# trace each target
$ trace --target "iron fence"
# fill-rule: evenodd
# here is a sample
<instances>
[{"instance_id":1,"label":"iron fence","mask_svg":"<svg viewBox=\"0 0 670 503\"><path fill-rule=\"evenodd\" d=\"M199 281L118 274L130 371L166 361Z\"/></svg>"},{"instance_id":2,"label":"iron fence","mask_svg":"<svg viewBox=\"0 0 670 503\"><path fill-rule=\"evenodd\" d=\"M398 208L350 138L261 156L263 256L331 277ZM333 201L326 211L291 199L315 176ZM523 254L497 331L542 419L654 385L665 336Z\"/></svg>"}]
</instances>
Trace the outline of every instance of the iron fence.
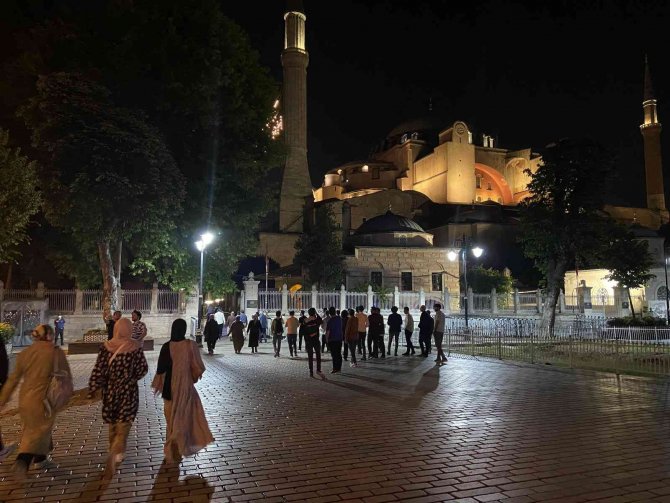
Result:
<instances>
[{"instance_id":1,"label":"iron fence","mask_svg":"<svg viewBox=\"0 0 670 503\"><path fill-rule=\"evenodd\" d=\"M119 309L124 312L130 312L134 310L138 310L142 312L149 312L151 308L151 290L123 290L120 296Z\"/></svg>"},{"instance_id":2,"label":"iron fence","mask_svg":"<svg viewBox=\"0 0 670 503\"><path fill-rule=\"evenodd\" d=\"M282 292L278 291L268 291L259 292L260 296L260 300L259 304L264 311L276 311L282 309Z\"/></svg>"},{"instance_id":3,"label":"iron fence","mask_svg":"<svg viewBox=\"0 0 670 503\"><path fill-rule=\"evenodd\" d=\"M288 292L288 309L296 311L305 310L305 311L311 307L312 301L312 297L311 292L307 291L299 291L295 292Z\"/></svg>"},{"instance_id":4,"label":"iron fence","mask_svg":"<svg viewBox=\"0 0 670 503\"><path fill-rule=\"evenodd\" d=\"M174 292L167 290L159 290L158 294L157 303L157 309L158 313L170 313L183 312L182 306L180 304L180 296L179 292Z\"/></svg>"},{"instance_id":5,"label":"iron fence","mask_svg":"<svg viewBox=\"0 0 670 503\"><path fill-rule=\"evenodd\" d=\"M76 292L73 290L47 290L44 295L48 300L48 310L53 313L64 314L72 314L75 312L76 300Z\"/></svg>"},{"instance_id":6,"label":"iron fence","mask_svg":"<svg viewBox=\"0 0 670 503\"><path fill-rule=\"evenodd\" d=\"M31 300L36 298L35 290L29 289L8 289L4 291L4 298L8 300Z\"/></svg>"},{"instance_id":7,"label":"iron fence","mask_svg":"<svg viewBox=\"0 0 670 503\"><path fill-rule=\"evenodd\" d=\"M82 313L98 313L102 311L102 291L98 290L83 290L82 293Z\"/></svg>"}]
</instances>

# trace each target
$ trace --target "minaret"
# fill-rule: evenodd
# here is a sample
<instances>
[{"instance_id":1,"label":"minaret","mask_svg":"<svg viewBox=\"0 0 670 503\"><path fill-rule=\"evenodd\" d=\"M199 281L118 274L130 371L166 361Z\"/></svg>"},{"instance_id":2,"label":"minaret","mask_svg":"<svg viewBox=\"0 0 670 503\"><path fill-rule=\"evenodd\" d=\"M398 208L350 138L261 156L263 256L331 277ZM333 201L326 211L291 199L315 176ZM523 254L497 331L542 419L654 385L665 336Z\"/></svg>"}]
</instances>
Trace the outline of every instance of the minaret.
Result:
<instances>
[{"instance_id":1,"label":"minaret","mask_svg":"<svg viewBox=\"0 0 670 503\"><path fill-rule=\"evenodd\" d=\"M645 58L644 94L643 99L644 122L640 127L643 138L645 166L647 201L648 209L666 211L662 166L662 161L660 135L662 128L657 116L657 101L655 97L647 58Z\"/></svg>"},{"instance_id":2,"label":"minaret","mask_svg":"<svg viewBox=\"0 0 670 503\"><path fill-rule=\"evenodd\" d=\"M305 24L306 18L301 1L288 1L285 16L285 40L281 58L283 69L283 117L284 139L287 150L282 182L280 198L279 221L280 232L294 232L298 233L303 231L303 212L306 199L313 196L307 159L306 72L308 64L308 55L305 45Z\"/></svg>"}]
</instances>

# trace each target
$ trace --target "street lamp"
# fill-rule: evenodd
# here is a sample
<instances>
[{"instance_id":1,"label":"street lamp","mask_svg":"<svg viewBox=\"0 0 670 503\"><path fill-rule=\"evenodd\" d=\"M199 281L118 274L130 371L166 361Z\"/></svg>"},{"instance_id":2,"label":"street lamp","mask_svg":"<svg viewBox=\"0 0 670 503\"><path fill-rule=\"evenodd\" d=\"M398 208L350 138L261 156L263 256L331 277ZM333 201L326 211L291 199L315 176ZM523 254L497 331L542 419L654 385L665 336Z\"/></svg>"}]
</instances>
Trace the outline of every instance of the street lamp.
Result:
<instances>
[{"instance_id":1,"label":"street lamp","mask_svg":"<svg viewBox=\"0 0 670 503\"><path fill-rule=\"evenodd\" d=\"M208 245L212 243L214 239L214 235L210 232L206 232L200 236L202 238L194 243L200 254L200 275L199 286L198 309L197 329L201 329L201 323L203 303L204 298L203 287L204 259L204 252Z\"/></svg>"},{"instance_id":2,"label":"street lamp","mask_svg":"<svg viewBox=\"0 0 670 503\"><path fill-rule=\"evenodd\" d=\"M475 258L481 257L484 251L481 247L478 246L472 247L471 243L463 235L460 248L458 252L452 250L448 252L448 259L453 262L460 256L462 259L463 266L464 286L465 292L463 296L463 303L465 315L465 326L467 330L469 325L468 308L468 293L467 270L467 259L468 251L472 253Z\"/></svg>"}]
</instances>

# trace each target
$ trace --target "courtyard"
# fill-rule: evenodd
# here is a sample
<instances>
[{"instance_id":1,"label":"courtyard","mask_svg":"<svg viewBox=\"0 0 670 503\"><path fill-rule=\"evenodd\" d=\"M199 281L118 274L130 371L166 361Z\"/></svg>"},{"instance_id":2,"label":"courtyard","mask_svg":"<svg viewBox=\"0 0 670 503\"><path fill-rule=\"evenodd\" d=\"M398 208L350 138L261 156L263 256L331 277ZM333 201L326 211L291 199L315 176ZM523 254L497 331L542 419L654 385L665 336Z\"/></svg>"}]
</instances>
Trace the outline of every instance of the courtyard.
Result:
<instances>
[{"instance_id":1,"label":"courtyard","mask_svg":"<svg viewBox=\"0 0 670 503\"><path fill-rule=\"evenodd\" d=\"M235 355L228 341L219 342L216 356L202 355L208 369L198 387L216 442L198 455L183 461L179 470L161 468L165 431L161 398L153 395L150 386L161 342L157 341L156 350L147 353L151 371L140 383L140 412L130 435L126 459L112 481L104 487L100 479L106 456L107 430L101 419L100 402L88 400L81 391L59 416L54 434L55 451L49 468L31 471L25 484L16 484L10 476L11 458L0 465L0 501L110 501L134 502L153 501L194 502L217 501L417 501L517 502L670 501L670 412L668 381L585 371L560 370L541 366L451 358L447 364L437 368L430 358L398 357L362 362L359 368L349 368L346 361L341 374L331 375L329 357L323 365L327 380L309 379L305 354L290 360L286 346L280 359L273 358L271 344L261 344L260 353ZM16 397L0 414L0 425L6 442L17 441L19 430ZM95 355L71 355L69 359L75 378L75 389L85 388Z\"/></svg>"}]
</instances>

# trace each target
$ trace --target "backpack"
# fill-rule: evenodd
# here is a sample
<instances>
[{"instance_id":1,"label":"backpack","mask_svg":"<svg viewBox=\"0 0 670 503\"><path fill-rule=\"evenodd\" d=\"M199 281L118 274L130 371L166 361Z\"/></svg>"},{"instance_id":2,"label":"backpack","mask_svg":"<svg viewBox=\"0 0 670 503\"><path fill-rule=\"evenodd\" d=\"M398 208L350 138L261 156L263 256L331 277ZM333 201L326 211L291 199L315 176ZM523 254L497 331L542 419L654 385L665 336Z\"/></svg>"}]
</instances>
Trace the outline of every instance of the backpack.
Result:
<instances>
[{"instance_id":1,"label":"backpack","mask_svg":"<svg viewBox=\"0 0 670 503\"><path fill-rule=\"evenodd\" d=\"M62 409L69 401L73 393L73 382L70 373L66 370L59 369L58 360L58 352L61 349L54 348L53 370L50 377L50 381L47 390L46 397L44 401L46 417L51 417L53 413Z\"/></svg>"}]
</instances>

